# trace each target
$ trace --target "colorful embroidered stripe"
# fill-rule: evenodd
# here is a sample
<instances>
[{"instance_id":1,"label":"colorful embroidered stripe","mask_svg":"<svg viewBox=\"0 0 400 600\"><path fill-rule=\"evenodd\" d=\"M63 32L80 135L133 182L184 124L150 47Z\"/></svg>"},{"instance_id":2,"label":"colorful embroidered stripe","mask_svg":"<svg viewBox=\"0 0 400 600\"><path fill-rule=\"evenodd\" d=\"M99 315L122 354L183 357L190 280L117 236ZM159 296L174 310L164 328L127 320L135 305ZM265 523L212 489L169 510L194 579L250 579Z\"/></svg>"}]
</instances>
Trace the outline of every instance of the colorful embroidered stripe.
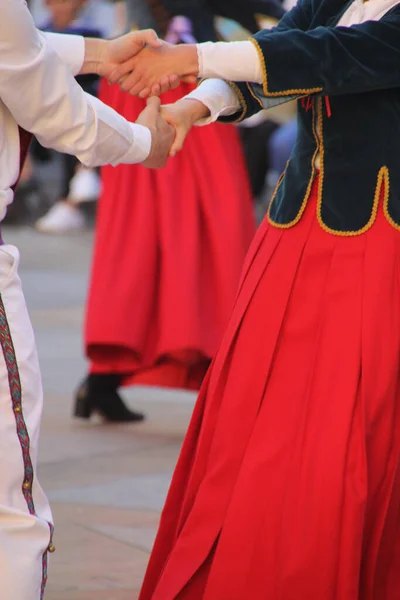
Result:
<instances>
[{"instance_id":1,"label":"colorful embroidered stripe","mask_svg":"<svg viewBox=\"0 0 400 600\"><path fill-rule=\"evenodd\" d=\"M30 440L22 409L22 394L21 383L15 351L7 318L3 301L0 293L0 342L7 370L9 386L16 426L17 435L20 443L22 453L24 468L24 476L22 484L22 492L30 514L36 516L34 503L32 493L32 489L34 476L33 467L30 455ZM53 525L49 522L50 534L50 545L43 554L42 567L41 600L43 599L44 592L47 579L47 556L48 550L52 547Z\"/></svg>"}]
</instances>

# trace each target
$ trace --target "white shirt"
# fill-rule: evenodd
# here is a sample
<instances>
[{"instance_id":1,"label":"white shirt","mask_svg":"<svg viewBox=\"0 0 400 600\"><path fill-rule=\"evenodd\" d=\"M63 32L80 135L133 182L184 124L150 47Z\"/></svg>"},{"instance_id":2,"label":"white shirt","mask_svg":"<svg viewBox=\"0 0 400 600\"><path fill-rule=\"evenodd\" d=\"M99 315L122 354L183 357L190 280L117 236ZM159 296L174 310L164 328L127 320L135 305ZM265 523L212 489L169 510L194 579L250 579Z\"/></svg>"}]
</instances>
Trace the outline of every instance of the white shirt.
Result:
<instances>
[{"instance_id":1,"label":"white shirt","mask_svg":"<svg viewBox=\"0 0 400 600\"><path fill-rule=\"evenodd\" d=\"M216 120L219 116L230 115L241 110L240 102L234 90L223 80L238 81L248 81L262 84L262 69L257 51L251 42L246 42L216 43L205 43L197 45L199 60L199 76L208 79L186 97L201 101L210 111L210 117L200 120L196 125L205 125ZM399 0L354 0L337 25L348 27L371 20L379 20L392 8L399 3Z\"/></svg>"},{"instance_id":2,"label":"white shirt","mask_svg":"<svg viewBox=\"0 0 400 600\"><path fill-rule=\"evenodd\" d=\"M35 135L41 144L59 151L76 155L81 162L88 166L98 166L104 164L134 163L141 162L148 157L151 145L151 135L148 129L139 125L131 124L109 107L82 91L73 76L80 71L84 58L84 39L79 36L44 34L37 30L24 0L1 0L0 37L0 54L1 58L0 81L0 221L4 218L7 206L13 201L12 185L16 182L19 172L19 143L18 124Z\"/></svg>"}]
</instances>

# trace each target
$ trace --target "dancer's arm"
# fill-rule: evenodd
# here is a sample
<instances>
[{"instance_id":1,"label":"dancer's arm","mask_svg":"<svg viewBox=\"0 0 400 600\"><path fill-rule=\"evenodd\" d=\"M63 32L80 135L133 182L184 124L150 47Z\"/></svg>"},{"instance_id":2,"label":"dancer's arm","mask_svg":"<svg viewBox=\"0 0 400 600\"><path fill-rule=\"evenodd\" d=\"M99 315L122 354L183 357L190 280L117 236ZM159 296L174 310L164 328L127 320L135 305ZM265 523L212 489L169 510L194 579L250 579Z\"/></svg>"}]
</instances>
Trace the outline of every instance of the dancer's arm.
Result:
<instances>
[{"instance_id":1,"label":"dancer's arm","mask_svg":"<svg viewBox=\"0 0 400 600\"><path fill-rule=\"evenodd\" d=\"M75 155L85 164L92 166L103 164L133 163L145 161L156 145L149 128L141 125L130 124L113 110L92 97L85 94L43 36L39 33L23 0L2 0L0 27L0 52L2 64L0 71L0 98L20 125L37 136L42 145ZM76 70L78 58L70 62L70 69ZM85 61L85 55L83 50L81 68Z\"/></svg>"},{"instance_id":2,"label":"dancer's arm","mask_svg":"<svg viewBox=\"0 0 400 600\"><path fill-rule=\"evenodd\" d=\"M78 35L63 34L44 32L39 32L74 76L81 74L93 73L107 77L116 66L139 53L147 45L154 48L160 47L161 41L153 30L144 30L140 31L134 31L112 40L107 40L96 38L84 38Z\"/></svg>"},{"instance_id":3,"label":"dancer's arm","mask_svg":"<svg viewBox=\"0 0 400 600\"><path fill-rule=\"evenodd\" d=\"M123 90L138 96L145 86L146 82L150 81L149 87L153 86L152 81L160 80L155 73L174 74L180 77L189 76L204 76L199 71L198 50L200 54L203 47L210 49L215 46L222 55L218 60L218 68L220 73L214 76L224 79L251 81L253 77L256 80L261 78L261 68L257 53L250 42L233 42L229 43L219 42L215 44L209 42L195 46L189 44L173 46L165 43L158 49L146 48L141 52L140 57L135 57L118 66L111 74L109 78L111 83L119 82ZM265 32L266 34L279 33L295 28L305 30L309 27L312 15L311 8L300 1L296 6L283 17L276 27ZM241 71L237 70L238 56L242 66ZM242 80L243 71L246 76ZM249 63L248 56L252 57ZM229 55L228 61L226 51Z\"/></svg>"},{"instance_id":4,"label":"dancer's arm","mask_svg":"<svg viewBox=\"0 0 400 600\"><path fill-rule=\"evenodd\" d=\"M400 5L396 5L378 21L369 21L349 27L319 27L308 30L296 28L263 31L255 35L252 42L242 42L241 50L238 43L199 44L197 50L193 45L171 48L163 46L158 50L144 50L143 55L131 60L138 65L133 77L139 78L139 86L149 86L153 79L172 72L178 75L197 75L208 77L217 76L226 79L233 78L237 81L252 81L251 89L241 86L246 102L254 93L261 104L261 96L269 98L318 93L333 95L357 93L380 89L395 88L399 86L398 66L400 62ZM258 65L262 70L262 87L260 93L256 86L260 81L255 81L253 60L246 63L237 61L238 52L250 52L249 44L258 55ZM298 0L297 11L309 11L313 0ZM150 56L159 56L159 61L149 60ZM282 21L291 16L292 10Z\"/></svg>"},{"instance_id":5,"label":"dancer's arm","mask_svg":"<svg viewBox=\"0 0 400 600\"><path fill-rule=\"evenodd\" d=\"M185 141L186 137L193 125L198 124L205 125L217 119L220 115L236 113L240 107L236 94L232 91L230 87L220 80L207 80L203 85L203 89L200 94L200 88L197 89L198 97L189 95L179 100L173 104L163 106L161 110L161 115L175 129L175 137L171 147L169 155L172 157L181 150Z\"/></svg>"}]
</instances>

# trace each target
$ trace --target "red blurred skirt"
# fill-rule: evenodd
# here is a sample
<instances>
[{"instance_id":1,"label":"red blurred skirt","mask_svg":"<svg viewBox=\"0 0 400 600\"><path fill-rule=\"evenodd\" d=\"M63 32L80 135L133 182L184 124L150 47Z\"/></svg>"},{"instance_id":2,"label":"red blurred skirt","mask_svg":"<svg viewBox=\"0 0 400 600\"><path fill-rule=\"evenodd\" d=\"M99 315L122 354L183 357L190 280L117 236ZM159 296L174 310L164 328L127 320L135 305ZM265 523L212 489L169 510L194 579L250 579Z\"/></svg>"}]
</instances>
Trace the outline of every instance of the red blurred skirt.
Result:
<instances>
[{"instance_id":1,"label":"red blurred skirt","mask_svg":"<svg viewBox=\"0 0 400 600\"><path fill-rule=\"evenodd\" d=\"M102 172L103 189L98 210L94 255L87 311L85 339L86 350L93 373L121 373L125 384L145 384L198 389L224 331L236 297L240 274L245 256L255 232L253 207L247 173L238 134L234 127L216 124L203 128L194 127L188 136L184 149L161 170L149 170L139 165L105 167ZM103 83L100 98L130 120L135 121L146 102L120 92L118 87ZM173 102L192 89L188 85L163 96L163 103Z\"/></svg>"},{"instance_id":2,"label":"red blurred skirt","mask_svg":"<svg viewBox=\"0 0 400 600\"><path fill-rule=\"evenodd\" d=\"M384 218L382 206L372 229L356 237L338 237L325 232L316 221L317 190L315 184L305 213L297 226L284 230L263 223L248 254L239 295L225 335L202 388L172 483L139 600L400 600L400 234Z\"/></svg>"}]
</instances>

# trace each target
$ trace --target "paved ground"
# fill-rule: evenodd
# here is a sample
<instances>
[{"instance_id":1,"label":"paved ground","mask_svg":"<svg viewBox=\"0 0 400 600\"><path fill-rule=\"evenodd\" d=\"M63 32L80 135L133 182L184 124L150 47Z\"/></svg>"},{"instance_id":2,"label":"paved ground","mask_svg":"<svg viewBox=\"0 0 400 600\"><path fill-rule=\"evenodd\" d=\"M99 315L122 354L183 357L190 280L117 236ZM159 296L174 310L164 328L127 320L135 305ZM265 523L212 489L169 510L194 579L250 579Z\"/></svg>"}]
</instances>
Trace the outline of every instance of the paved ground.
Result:
<instances>
[{"instance_id":1,"label":"paved ground","mask_svg":"<svg viewBox=\"0 0 400 600\"><path fill-rule=\"evenodd\" d=\"M46 600L136 600L156 528L160 511L193 405L194 396L180 392L144 388L129 391L126 396L130 404L146 412L149 417L144 425L108 426L98 421L88 423L76 422L70 417L74 387L85 372L85 362L82 357L81 331L91 247L91 234L87 233L65 237L48 237L37 234L30 229L4 229L5 241L18 245L22 253L21 272L33 323L36 331L45 389L45 410L42 436L39 477L51 500L56 524L55 544L58 550L52 556Z\"/></svg>"}]
</instances>

